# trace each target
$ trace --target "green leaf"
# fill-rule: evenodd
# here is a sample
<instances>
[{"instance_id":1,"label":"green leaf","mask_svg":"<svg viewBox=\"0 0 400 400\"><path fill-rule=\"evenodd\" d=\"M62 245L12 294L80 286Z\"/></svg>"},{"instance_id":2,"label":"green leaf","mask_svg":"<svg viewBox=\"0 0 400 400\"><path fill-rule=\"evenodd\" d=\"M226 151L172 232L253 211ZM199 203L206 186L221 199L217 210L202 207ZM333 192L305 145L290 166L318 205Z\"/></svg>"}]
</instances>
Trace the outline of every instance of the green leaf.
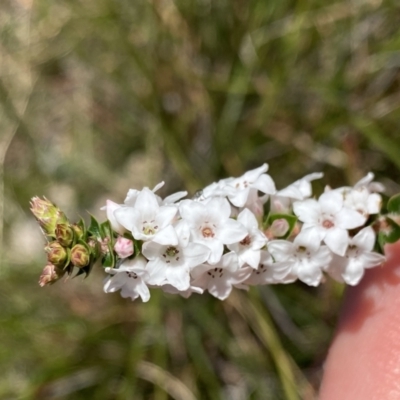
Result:
<instances>
[{"instance_id":1,"label":"green leaf","mask_svg":"<svg viewBox=\"0 0 400 400\"><path fill-rule=\"evenodd\" d=\"M134 240L133 239L134 247L134 253L135 257L141 254L142 243L143 243L142 241Z\"/></svg>"},{"instance_id":2,"label":"green leaf","mask_svg":"<svg viewBox=\"0 0 400 400\"><path fill-rule=\"evenodd\" d=\"M112 238L113 236L113 232L111 228L110 222L108 220L100 224L100 229L103 236L103 237L107 237Z\"/></svg>"},{"instance_id":3,"label":"green leaf","mask_svg":"<svg viewBox=\"0 0 400 400\"><path fill-rule=\"evenodd\" d=\"M268 217L267 222L267 226L271 226L275 220L283 219L286 220L289 226L289 227L288 231L282 236L278 238L280 238L285 239L289 237L293 230L297 221L298 220L296 216L289 214L270 214Z\"/></svg>"},{"instance_id":4,"label":"green leaf","mask_svg":"<svg viewBox=\"0 0 400 400\"><path fill-rule=\"evenodd\" d=\"M391 213L395 214L400 215L400 194L396 194L389 199L387 206L388 211Z\"/></svg>"},{"instance_id":5,"label":"green leaf","mask_svg":"<svg viewBox=\"0 0 400 400\"><path fill-rule=\"evenodd\" d=\"M389 218L386 217L384 221L386 226L382 228L381 226L379 233L378 234L378 241L379 245L383 248L386 243L393 243L397 242L400 238L400 226L395 223L394 221Z\"/></svg>"},{"instance_id":6,"label":"green leaf","mask_svg":"<svg viewBox=\"0 0 400 400\"><path fill-rule=\"evenodd\" d=\"M103 258L102 261L102 265L104 268L111 267L109 268L114 268L115 264L115 256L113 250L111 246L109 246L109 250Z\"/></svg>"},{"instance_id":7,"label":"green leaf","mask_svg":"<svg viewBox=\"0 0 400 400\"><path fill-rule=\"evenodd\" d=\"M102 238L101 233L101 229L100 225L96 219L91 215L90 216L90 225L88 229L88 232L94 236L101 240Z\"/></svg>"}]
</instances>

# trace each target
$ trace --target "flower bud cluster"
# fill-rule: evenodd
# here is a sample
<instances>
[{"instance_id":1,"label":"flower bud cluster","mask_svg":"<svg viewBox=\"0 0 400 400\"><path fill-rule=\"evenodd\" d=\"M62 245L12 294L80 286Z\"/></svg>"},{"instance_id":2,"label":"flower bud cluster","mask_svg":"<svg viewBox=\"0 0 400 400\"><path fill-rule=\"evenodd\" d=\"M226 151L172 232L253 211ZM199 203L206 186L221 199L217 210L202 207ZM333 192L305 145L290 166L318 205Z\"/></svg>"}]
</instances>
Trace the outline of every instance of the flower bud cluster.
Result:
<instances>
[{"instance_id":1,"label":"flower bud cluster","mask_svg":"<svg viewBox=\"0 0 400 400\"><path fill-rule=\"evenodd\" d=\"M78 268L78 274L84 273L88 274L95 260L99 258L97 240L94 246L89 246L93 239L90 229L86 231L83 220L76 224L71 224L63 212L55 205L45 198L34 197L31 202L31 210L41 227L47 242L45 249L47 256L47 264L43 270L39 280L39 286L43 286L54 283L60 279L65 275L71 275L75 266Z\"/></svg>"},{"instance_id":2,"label":"flower bud cluster","mask_svg":"<svg viewBox=\"0 0 400 400\"><path fill-rule=\"evenodd\" d=\"M123 297L148 301L150 297L149 288L158 288L170 293L177 293L185 297L206 291L221 300L227 299L233 287L246 290L249 286L292 282L299 280L311 286L318 286L328 274L335 280L356 286L367 269L384 263L385 257L377 251L385 242L385 237L375 232L382 217L382 185L372 182L373 174L369 174L353 187L345 187L333 190L328 187L318 199L313 197L311 182L322 177L320 173L310 174L281 190L277 190L273 180L267 173L269 165L265 164L258 168L247 172L242 177L224 179L209 185L191 199L183 199L187 192L179 192L163 199L156 194L163 182L151 190L145 186L141 191L130 189L123 204L118 204L108 200L104 208L113 233L113 250L115 262L107 264L104 292L114 292L120 290ZM384 217L398 234L394 240L400 239L400 228L389 214ZM400 202L396 200L391 207L396 208Z\"/></svg>"}]
</instances>

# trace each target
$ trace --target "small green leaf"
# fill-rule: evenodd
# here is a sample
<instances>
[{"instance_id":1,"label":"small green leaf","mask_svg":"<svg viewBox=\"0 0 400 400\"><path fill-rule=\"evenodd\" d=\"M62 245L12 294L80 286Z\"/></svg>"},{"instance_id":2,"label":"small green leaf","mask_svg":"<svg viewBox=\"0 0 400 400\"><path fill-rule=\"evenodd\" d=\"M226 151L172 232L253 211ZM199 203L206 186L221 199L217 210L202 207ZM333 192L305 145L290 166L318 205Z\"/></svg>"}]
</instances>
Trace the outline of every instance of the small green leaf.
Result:
<instances>
[{"instance_id":1,"label":"small green leaf","mask_svg":"<svg viewBox=\"0 0 400 400\"><path fill-rule=\"evenodd\" d=\"M109 245L109 250L103 258L102 261L102 265L105 269L107 267L114 268L115 264L115 256L112 248Z\"/></svg>"},{"instance_id":2,"label":"small green leaf","mask_svg":"<svg viewBox=\"0 0 400 400\"><path fill-rule=\"evenodd\" d=\"M90 225L88 229L88 232L94 236L101 240L102 239L101 234L101 230L100 225L96 219L91 215L90 216Z\"/></svg>"},{"instance_id":3,"label":"small green leaf","mask_svg":"<svg viewBox=\"0 0 400 400\"><path fill-rule=\"evenodd\" d=\"M113 232L111 228L110 222L108 220L100 224L100 229L104 239L104 237L109 237L110 239L113 235Z\"/></svg>"},{"instance_id":4,"label":"small green leaf","mask_svg":"<svg viewBox=\"0 0 400 400\"><path fill-rule=\"evenodd\" d=\"M395 223L394 221L389 218L385 218L384 222L386 226L384 227L381 226L380 230L378 234L378 239L379 245L383 248L386 243L393 243L397 242L400 238L400 226Z\"/></svg>"},{"instance_id":5,"label":"small green leaf","mask_svg":"<svg viewBox=\"0 0 400 400\"><path fill-rule=\"evenodd\" d=\"M141 254L142 243L143 243L142 241L134 240L133 239L134 247L134 253L135 257Z\"/></svg>"},{"instance_id":6,"label":"small green leaf","mask_svg":"<svg viewBox=\"0 0 400 400\"><path fill-rule=\"evenodd\" d=\"M396 194L389 199L387 206L388 211L391 213L400 215L400 194Z\"/></svg>"}]
</instances>

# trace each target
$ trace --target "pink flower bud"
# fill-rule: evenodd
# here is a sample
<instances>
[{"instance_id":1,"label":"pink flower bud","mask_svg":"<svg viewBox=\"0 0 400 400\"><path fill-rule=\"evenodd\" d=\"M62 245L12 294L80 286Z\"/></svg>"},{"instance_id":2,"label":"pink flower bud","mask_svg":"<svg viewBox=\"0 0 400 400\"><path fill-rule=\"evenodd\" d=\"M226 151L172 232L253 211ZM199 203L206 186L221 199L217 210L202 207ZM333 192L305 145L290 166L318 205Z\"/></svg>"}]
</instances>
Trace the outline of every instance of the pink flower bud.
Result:
<instances>
[{"instance_id":1,"label":"pink flower bud","mask_svg":"<svg viewBox=\"0 0 400 400\"><path fill-rule=\"evenodd\" d=\"M71 250L71 261L73 265L79 268L82 268L88 265L90 261L90 254L88 250L84 245L80 244L76 244Z\"/></svg>"},{"instance_id":2,"label":"pink flower bud","mask_svg":"<svg viewBox=\"0 0 400 400\"><path fill-rule=\"evenodd\" d=\"M41 275L40 276L39 281L39 285L42 287L46 285L51 284L55 282L61 278L65 273L66 272L61 269L57 268L57 267L50 263L48 263L44 268Z\"/></svg>"},{"instance_id":3,"label":"pink flower bud","mask_svg":"<svg viewBox=\"0 0 400 400\"><path fill-rule=\"evenodd\" d=\"M68 258L68 254L66 249L59 243L55 241L52 241L54 242L50 242L45 248L45 252L46 251L48 256L48 260L50 264L53 264L58 267L63 267L65 264Z\"/></svg>"},{"instance_id":4,"label":"pink flower bud","mask_svg":"<svg viewBox=\"0 0 400 400\"><path fill-rule=\"evenodd\" d=\"M131 256L134 252L133 244L132 240L122 237L118 237L118 238L114 246L114 249L118 256L118 257L123 258L121 259Z\"/></svg>"},{"instance_id":5,"label":"pink flower bud","mask_svg":"<svg viewBox=\"0 0 400 400\"><path fill-rule=\"evenodd\" d=\"M285 235L288 232L289 228L289 224L286 219L281 218L283 219L278 219L274 220L270 228L271 234L272 232L273 237L281 237Z\"/></svg>"}]
</instances>

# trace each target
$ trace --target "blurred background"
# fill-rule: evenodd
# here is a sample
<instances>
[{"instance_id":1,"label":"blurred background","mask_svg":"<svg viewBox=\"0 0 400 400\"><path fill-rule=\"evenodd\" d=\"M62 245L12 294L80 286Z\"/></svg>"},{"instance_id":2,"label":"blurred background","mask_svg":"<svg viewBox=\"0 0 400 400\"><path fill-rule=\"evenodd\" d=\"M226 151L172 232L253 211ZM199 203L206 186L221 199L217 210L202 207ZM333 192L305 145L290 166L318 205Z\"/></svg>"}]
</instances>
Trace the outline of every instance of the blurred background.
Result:
<instances>
[{"instance_id":1,"label":"blurred background","mask_svg":"<svg viewBox=\"0 0 400 400\"><path fill-rule=\"evenodd\" d=\"M353 183L372 170L390 194L399 193L400 147L400 10L395 0L300 1L288 0L68 0L1 0L0 5L0 354L0 399L94 399L175 400L315 399L321 377L321 367L333 333L344 287L329 281L317 289L298 284L253 288L247 293L236 290L226 302L195 294L188 300L154 291L148 304L121 299L119 294L105 295L102 290L103 271L41 289L36 283L45 262L41 233L29 210L30 197L45 195L63 209L72 221L90 212L103 221L102 206L107 198L122 203L129 188L151 187L165 179L162 195L185 189L192 193L219 178L238 175L267 161L278 189L315 170L325 172L324 180L313 185L320 194L325 183L334 187Z\"/></svg>"}]
</instances>

